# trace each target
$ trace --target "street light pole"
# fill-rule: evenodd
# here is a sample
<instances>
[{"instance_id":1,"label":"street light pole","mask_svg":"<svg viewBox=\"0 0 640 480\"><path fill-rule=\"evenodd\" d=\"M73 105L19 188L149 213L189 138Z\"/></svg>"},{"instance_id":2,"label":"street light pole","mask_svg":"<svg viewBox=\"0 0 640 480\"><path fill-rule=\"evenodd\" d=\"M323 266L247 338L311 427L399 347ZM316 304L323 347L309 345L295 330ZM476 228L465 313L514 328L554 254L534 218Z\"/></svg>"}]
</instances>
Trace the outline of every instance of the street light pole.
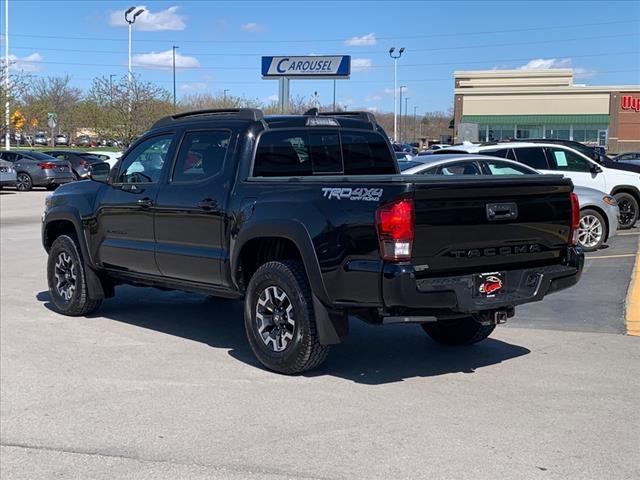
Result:
<instances>
[{"instance_id":1,"label":"street light pole","mask_svg":"<svg viewBox=\"0 0 640 480\"><path fill-rule=\"evenodd\" d=\"M229 90L230 89L224 89L223 92L223 106L226 107L226 95Z\"/></svg>"},{"instance_id":2,"label":"street light pole","mask_svg":"<svg viewBox=\"0 0 640 480\"><path fill-rule=\"evenodd\" d=\"M128 85L129 107L129 113L131 110L131 98L132 68L132 27L137 17L145 11L142 8L135 12L135 13L130 20L129 15L136 9L135 5L126 10L124 14L125 20L128 24Z\"/></svg>"},{"instance_id":3,"label":"street light pole","mask_svg":"<svg viewBox=\"0 0 640 480\"><path fill-rule=\"evenodd\" d=\"M333 110L335 113L336 109L336 79L334 79L333 82Z\"/></svg>"},{"instance_id":4,"label":"street light pole","mask_svg":"<svg viewBox=\"0 0 640 480\"><path fill-rule=\"evenodd\" d=\"M174 114L176 110L176 49L180 47L174 45L172 48L173 58L173 100Z\"/></svg>"},{"instance_id":5,"label":"street light pole","mask_svg":"<svg viewBox=\"0 0 640 480\"><path fill-rule=\"evenodd\" d=\"M408 100L412 97L405 97L405 101L404 118L402 121L403 123L403 132L405 136L408 136L407 120L408 118Z\"/></svg>"},{"instance_id":6,"label":"street light pole","mask_svg":"<svg viewBox=\"0 0 640 480\"><path fill-rule=\"evenodd\" d=\"M417 136L417 112L418 106L414 106L414 114L413 123L414 139L418 141L419 144L421 142Z\"/></svg>"},{"instance_id":7,"label":"street light pole","mask_svg":"<svg viewBox=\"0 0 640 480\"><path fill-rule=\"evenodd\" d=\"M389 55L394 61L394 141L398 142L398 126L397 122L398 108L398 97L397 74L397 64L398 60L402 55L405 50L404 48L400 48L397 55L394 55L395 47L391 47L389 51Z\"/></svg>"},{"instance_id":8,"label":"street light pole","mask_svg":"<svg viewBox=\"0 0 640 480\"><path fill-rule=\"evenodd\" d=\"M396 140L397 143L401 139L403 134L402 129L402 95L403 89L406 89L406 86L402 85L399 88L399 107L400 127L398 137Z\"/></svg>"},{"instance_id":9,"label":"street light pole","mask_svg":"<svg viewBox=\"0 0 640 480\"><path fill-rule=\"evenodd\" d=\"M9 4L8 0L5 0L5 33L4 37L5 49L5 93L6 97L5 102L5 123L6 127L5 132L5 148L8 152L10 149L10 113L9 90L9 67L10 63L9 58Z\"/></svg>"}]
</instances>

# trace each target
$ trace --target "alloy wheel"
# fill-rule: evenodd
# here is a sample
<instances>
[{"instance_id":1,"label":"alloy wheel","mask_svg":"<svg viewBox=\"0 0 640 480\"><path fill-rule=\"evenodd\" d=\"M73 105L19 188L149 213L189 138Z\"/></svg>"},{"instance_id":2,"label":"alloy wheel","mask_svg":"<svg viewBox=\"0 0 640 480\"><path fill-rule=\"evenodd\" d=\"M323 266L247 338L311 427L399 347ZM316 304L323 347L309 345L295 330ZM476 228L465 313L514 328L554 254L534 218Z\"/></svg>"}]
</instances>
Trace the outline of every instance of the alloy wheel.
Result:
<instances>
[{"instance_id":1,"label":"alloy wheel","mask_svg":"<svg viewBox=\"0 0 640 480\"><path fill-rule=\"evenodd\" d=\"M16 186L17 190L22 191L26 191L30 189L31 187L31 179L28 174L27 174L22 173L17 176L16 182Z\"/></svg>"},{"instance_id":2,"label":"alloy wheel","mask_svg":"<svg viewBox=\"0 0 640 480\"><path fill-rule=\"evenodd\" d=\"M603 228L602 224L598 218L592 215L586 215L580 218L578 233L578 241L583 247L590 248L595 247L601 241L603 233Z\"/></svg>"},{"instance_id":3,"label":"alloy wheel","mask_svg":"<svg viewBox=\"0 0 640 480\"><path fill-rule=\"evenodd\" d=\"M285 350L294 337L295 321L293 306L287 294L280 288L276 286L269 286L262 291L258 298L256 309L256 324L259 335L266 346L275 352L281 352Z\"/></svg>"},{"instance_id":4,"label":"alloy wheel","mask_svg":"<svg viewBox=\"0 0 640 480\"><path fill-rule=\"evenodd\" d=\"M623 227L629 226L635 217L635 206L629 199L623 199L618 203L620 215L620 226Z\"/></svg>"},{"instance_id":5,"label":"alloy wheel","mask_svg":"<svg viewBox=\"0 0 640 480\"><path fill-rule=\"evenodd\" d=\"M66 301L70 301L75 292L77 283L77 267L71 256L66 252L60 252L56 261L54 274L56 281L56 292Z\"/></svg>"}]
</instances>

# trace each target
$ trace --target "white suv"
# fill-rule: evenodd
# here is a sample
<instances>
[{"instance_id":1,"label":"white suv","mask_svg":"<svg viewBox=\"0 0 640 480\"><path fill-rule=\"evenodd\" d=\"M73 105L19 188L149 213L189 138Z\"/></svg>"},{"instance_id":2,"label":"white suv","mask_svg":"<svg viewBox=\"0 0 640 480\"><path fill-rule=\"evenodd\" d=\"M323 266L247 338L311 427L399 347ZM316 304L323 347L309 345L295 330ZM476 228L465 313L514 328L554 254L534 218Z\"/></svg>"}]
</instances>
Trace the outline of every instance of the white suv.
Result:
<instances>
[{"instance_id":1,"label":"white suv","mask_svg":"<svg viewBox=\"0 0 640 480\"><path fill-rule=\"evenodd\" d=\"M496 156L518 161L544 173L562 174L572 180L575 185L592 188L608 193L617 199L620 210L620 229L632 228L638 219L640 200L640 177L637 173L607 168L601 165L574 149L568 146L551 143L508 142L482 145L466 144L446 148L433 153L472 153Z\"/></svg>"}]
</instances>

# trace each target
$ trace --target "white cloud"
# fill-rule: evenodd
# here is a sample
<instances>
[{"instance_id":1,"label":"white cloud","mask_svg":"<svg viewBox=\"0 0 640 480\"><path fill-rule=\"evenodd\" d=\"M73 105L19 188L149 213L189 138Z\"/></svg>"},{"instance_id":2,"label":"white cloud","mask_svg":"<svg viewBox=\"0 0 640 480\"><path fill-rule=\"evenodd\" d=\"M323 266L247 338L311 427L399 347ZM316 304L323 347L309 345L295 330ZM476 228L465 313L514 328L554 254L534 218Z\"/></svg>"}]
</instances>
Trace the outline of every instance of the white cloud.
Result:
<instances>
[{"instance_id":1,"label":"white cloud","mask_svg":"<svg viewBox=\"0 0 640 480\"><path fill-rule=\"evenodd\" d=\"M355 71L366 71L372 68L372 60L367 58L354 58L351 62L352 69Z\"/></svg>"},{"instance_id":2,"label":"white cloud","mask_svg":"<svg viewBox=\"0 0 640 480\"><path fill-rule=\"evenodd\" d=\"M563 68L571 68L572 63L570 58L559 59L553 58L547 59L539 58L529 61L528 63L517 68L519 70L536 70L540 69Z\"/></svg>"},{"instance_id":3,"label":"white cloud","mask_svg":"<svg viewBox=\"0 0 640 480\"><path fill-rule=\"evenodd\" d=\"M575 79L585 79L593 77L597 72L594 70L582 68L574 68L572 66L572 58L564 58L560 59L552 58L548 59L538 58L539 59L534 59L516 69L521 70L533 70L544 69L565 68L573 68L573 71Z\"/></svg>"},{"instance_id":4,"label":"white cloud","mask_svg":"<svg viewBox=\"0 0 640 480\"><path fill-rule=\"evenodd\" d=\"M370 33L359 37L357 36L345 40L345 45L350 46L369 46L376 45L377 41L374 33Z\"/></svg>"},{"instance_id":5,"label":"white cloud","mask_svg":"<svg viewBox=\"0 0 640 480\"><path fill-rule=\"evenodd\" d=\"M144 12L137 17L133 26L134 30L145 31L157 31L184 30L186 27L185 16L178 13L179 6L172 6L164 10L159 11L155 13L150 12L146 6L143 5L138 7L135 11L139 9L144 9ZM125 9L111 12L109 19L109 25L117 27L124 27L128 26L124 16Z\"/></svg>"},{"instance_id":6,"label":"white cloud","mask_svg":"<svg viewBox=\"0 0 640 480\"><path fill-rule=\"evenodd\" d=\"M261 24L259 24L255 22L249 22L242 25L241 28L243 31L252 32L261 32L265 30L265 26Z\"/></svg>"},{"instance_id":7,"label":"white cloud","mask_svg":"<svg viewBox=\"0 0 640 480\"><path fill-rule=\"evenodd\" d=\"M33 72L40 71L42 67L39 63L43 61L43 57L40 53L36 52L29 55L23 57L19 57L14 54L9 54L9 61L11 70L17 70L25 72ZM4 63L4 56L1 61Z\"/></svg>"},{"instance_id":8,"label":"white cloud","mask_svg":"<svg viewBox=\"0 0 640 480\"><path fill-rule=\"evenodd\" d=\"M276 102L279 100L279 96L276 94L274 94L269 96L264 100L269 103L272 102Z\"/></svg>"},{"instance_id":9,"label":"white cloud","mask_svg":"<svg viewBox=\"0 0 640 480\"><path fill-rule=\"evenodd\" d=\"M159 69L171 69L173 64L173 50L168 50L163 52L155 52L136 54L132 56L132 64L135 66ZM193 68L201 66L199 62L195 57L187 56L176 53L176 68Z\"/></svg>"},{"instance_id":10,"label":"white cloud","mask_svg":"<svg viewBox=\"0 0 640 480\"><path fill-rule=\"evenodd\" d=\"M204 82L194 82L192 83L187 83L181 84L180 89L181 90L187 92L191 92L205 90L208 86L208 84Z\"/></svg>"},{"instance_id":11,"label":"white cloud","mask_svg":"<svg viewBox=\"0 0 640 480\"><path fill-rule=\"evenodd\" d=\"M370 96L369 96L365 98L365 101L370 102L372 102L382 100L382 96L377 94L374 95Z\"/></svg>"},{"instance_id":12,"label":"white cloud","mask_svg":"<svg viewBox=\"0 0 640 480\"><path fill-rule=\"evenodd\" d=\"M385 88L383 91L384 94L389 95L393 95L394 93L394 89L392 88ZM402 90L403 95L407 93L410 89L407 87L403 87ZM398 87L397 92L398 90L398 95L400 92L400 87Z\"/></svg>"},{"instance_id":13,"label":"white cloud","mask_svg":"<svg viewBox=\"0 0 640 480\"><path fill-rule=\"evenodd\" d=\"M372 113L376 113L380 110L376 107L367 107L367 109L365 110L372 112Z\"/></svg>"}]
</instances>

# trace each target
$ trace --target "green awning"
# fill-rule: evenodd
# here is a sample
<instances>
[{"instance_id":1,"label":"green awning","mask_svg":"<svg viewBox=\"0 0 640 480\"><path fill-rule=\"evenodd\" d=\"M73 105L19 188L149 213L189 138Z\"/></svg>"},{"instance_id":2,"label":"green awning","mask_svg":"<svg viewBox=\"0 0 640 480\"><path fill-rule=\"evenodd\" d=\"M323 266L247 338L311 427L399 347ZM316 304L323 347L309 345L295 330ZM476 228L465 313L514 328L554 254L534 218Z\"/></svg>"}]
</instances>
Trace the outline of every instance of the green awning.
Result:
<instances>
[{"instance_id":1,"label":"green awning","mask_svg":"<svg viewBox=\"0 0 640 480\"><path fill-rule=\"evenodd\" d=\"M580 124L599 125L609 125L609 114L588 114L586 115L463 115L460 123L471 123L497 125L510 125L514 124L523 125L576 125Z\"/></svg>"}]
</instances>

